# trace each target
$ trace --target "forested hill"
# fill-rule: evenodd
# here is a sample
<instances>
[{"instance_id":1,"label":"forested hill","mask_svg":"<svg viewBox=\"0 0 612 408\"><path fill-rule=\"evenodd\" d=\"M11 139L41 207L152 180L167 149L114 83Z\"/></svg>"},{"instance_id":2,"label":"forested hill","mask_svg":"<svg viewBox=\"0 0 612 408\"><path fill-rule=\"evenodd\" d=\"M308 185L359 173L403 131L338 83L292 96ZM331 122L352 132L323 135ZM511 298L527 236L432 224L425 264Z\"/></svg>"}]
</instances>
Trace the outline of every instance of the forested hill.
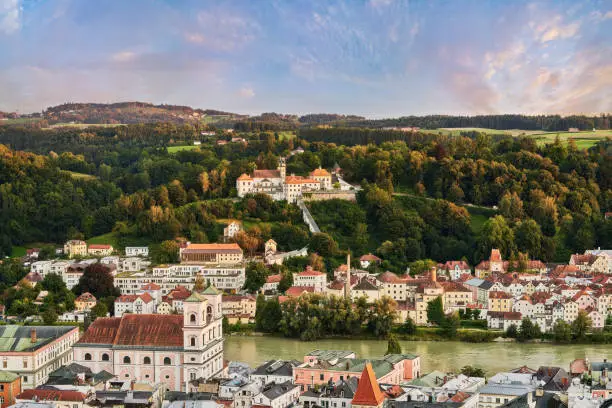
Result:
<instances>
[{"instance_id":1,"label":"forested hill","mask_svg":"<svg viewBox=\"0 0 612 408\"><path fill-rule=\"evenodd\" d=\"M224 120L241 120L247 116L223 111L195 109L189 106L167 105L157 105L140 102L123 102L110 104L86 103L68 103L47 108L43 113L43 117L49 124L62 123L109 124L123 124L160 122L189 123L206 122Z\"/></svg>"},{"instance_id":2,"label":"forested hill","mask_svg":"<svg viewBox=\"0 0 612 408\"><path fill-rule=\"evenodd\" d=\"M368 127L372 128L393 127L418 127L426 129L451 128L484 128L502 130L516 129L527 130L564 131L573 128L581 130L590 130L594 128L608 130L612 125L612 114L603 114L599 116L593 116L575 115L571 116L549 115L527 115L503 114L501 115L457 116L436 115L424 116L412 116L375 120L342 120L342 126Z\"/></svg>"}]
</instances>

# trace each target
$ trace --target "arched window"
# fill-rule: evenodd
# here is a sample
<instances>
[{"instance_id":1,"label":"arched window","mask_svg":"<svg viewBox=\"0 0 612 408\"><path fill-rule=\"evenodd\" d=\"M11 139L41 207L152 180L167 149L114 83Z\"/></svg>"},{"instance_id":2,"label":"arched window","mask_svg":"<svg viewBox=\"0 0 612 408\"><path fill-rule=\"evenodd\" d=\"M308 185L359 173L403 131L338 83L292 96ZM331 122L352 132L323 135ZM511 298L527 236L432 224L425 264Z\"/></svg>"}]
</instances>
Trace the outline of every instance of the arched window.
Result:
<instances>
[{"instance_id":1,"label":"arched window","mask_svg":"<svg viewBox=\"0 0 612 408\"><path fill-rule=\"evenodd\" d=\"M151 358L147 356L148 357L144 357L143 361L143 365L144 364L150 365L151 363Z\"/></svg>"},{"instance_id":2,"label":"arched window","mask_svg":"<svg viewBox=\"0 0 612 408\"><path fill-rule=\"evenodd\" d=\"M196 339L195 337L191 337L190 340L190 345L193 347L197 346L196 345Z\"/></svg>"},{"instance_id":3,"label":"arched window","mask_svg":"<svg viewBox=\"0 0 612 408\"><path fill-rule=\"evenodd\" d=\"M102 361L109 361L110 359L108 354L104 353L101 357Z\"/></svg>"},{"instance_id":4,"label":"arched window","mask_svg":"<svg viewBox=\"0 0 612 408\"><path fill-rule=\"evenodd\" d=\"M191 323L195 324L196 320L196 316L195 314L191 314L190 317L190 323Z\"/></svg>"},{"instance_id":5,"label":"arched window","mask_svg":"<svg viewBox=\"0 0 612 408\"><path fill-rule=\"evenodd\" d=\"M90 353L86 353L84 356L84 360L89 361L93 360L92 359L92 357Z\"/></svg>"},{"instance_id":6,"label":"arched window","mask_svg":"<svg viewBox=\"0 0 612 408\"><path fill-rule=\"evenodd\" d=\"M164 358L163 363L165 365L171 365L171 359L169 357L165 357L167 358Z\"/></svg>"},{"instance_id":7,"label":"arched window","mask_svg":"<svg viewBox=\"0 0 612 408\"><path fill-rule=\"evenodd\" d=\"M131 360L129 356L125 356L123 359L123 363L126 364L130 364L131 362Z\"/></svg>"},{"instance_id":8,"label":"arched window","mask_svg":"<svg viewBox=\"0 0 612 408\"><path fill-rule=\"evenodd\" d=\"M207 323L210 323L211 319L212 321L212 316L213 310L211 306L209 305L207 308Z\"/></svg>"}]
</instances>

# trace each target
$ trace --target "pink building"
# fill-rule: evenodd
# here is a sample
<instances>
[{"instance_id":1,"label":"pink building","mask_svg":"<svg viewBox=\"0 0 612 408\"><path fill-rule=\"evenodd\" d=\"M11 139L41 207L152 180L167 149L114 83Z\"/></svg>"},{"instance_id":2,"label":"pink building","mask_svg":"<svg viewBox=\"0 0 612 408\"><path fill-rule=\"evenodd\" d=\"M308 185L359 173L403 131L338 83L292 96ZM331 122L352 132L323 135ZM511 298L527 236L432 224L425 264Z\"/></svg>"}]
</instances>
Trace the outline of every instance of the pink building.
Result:
<instances>
[{"instance_id":1,"label":"pink building","mask_svg":"<svg viewBox=\"0 0 612 408\"><path fill-rule=\"evenodd\" d=\"M315 350L304 357L304 363L294 369L295 383L301 386L303 391L315 386L327 384L330 380L334 383L351 377L360 376L366 364L371 363L374 372L379 383L394 384L399 384L404 381L409 381L420 376L420 356L408 354L395 354L387 355L379 360L356 359L355 353L349 351Z\"/></svg>"},{"instance_id":2,"label":"pink building","mask_svg":"<svg viewBox=\"0 0 612 408\"><path fill-rule=\"evenodd\" d=\"M192 391L188 384L191 380L208 380L223 369L223 348L221 294L211 286L201 293L194 292L183 302L183 315L126 314L118 318L97 318L78 342L73 347L74 362L90 368L94 372L105 370L114 374L119 380L134 380L138 382L164 382L171 391Z\"/></svg>"}]
</instances>

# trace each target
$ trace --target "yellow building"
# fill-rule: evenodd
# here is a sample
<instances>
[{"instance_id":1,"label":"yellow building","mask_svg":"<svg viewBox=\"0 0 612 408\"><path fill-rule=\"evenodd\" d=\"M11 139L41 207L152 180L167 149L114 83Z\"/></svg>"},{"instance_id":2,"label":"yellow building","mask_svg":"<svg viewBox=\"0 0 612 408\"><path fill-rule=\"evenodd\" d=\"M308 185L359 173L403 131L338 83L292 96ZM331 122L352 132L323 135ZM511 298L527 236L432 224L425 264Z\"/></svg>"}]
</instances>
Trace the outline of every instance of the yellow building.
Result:
<instances>
[{"instance_id":1,"label":"yellow building","mask_svg":"<svg viewBox=\"0 0 612 408\"><path fill-rule=\"evenodd\" d=\"M488 311L493 312L512 312L513 300L511 295L505 292L497 291L489 292L488 307Z\"/></svg>"},{"instance_id":2,"label":"yellow building","mask_svg":"<svg viewBox=\"0 0 612 408\"><path fill-rule=\"evenodd\" d=\"M79 240L71 240L66 242L64 246L64 252L69 258L80 257L85 257L87 254L87 245L85 241Z\"/></svg>"},{"instance_id":3,"label":"yellow building","mask_svg":"<svg viewBox=\"0 0 612 408\"><path fill-rule=\"evenodd\" d=\"M90 310L96 305L97 301L94 295L88 292L85 292L76 298L75 303L75 310L81 312Z\"/></svg>"},{"instance_id":4,"label":"yellow building","mask_svg":"<svg viewBox=\"0 0 612 408\"><path fill-rule=\"evenodd\" d=\"M244 324L254 322L256 310L256 301L255 297L247 295L246 296L236 295L228 295L222 297L222 316L227 317L229 324L242 323Z\"/></svg>"}]
</instances>

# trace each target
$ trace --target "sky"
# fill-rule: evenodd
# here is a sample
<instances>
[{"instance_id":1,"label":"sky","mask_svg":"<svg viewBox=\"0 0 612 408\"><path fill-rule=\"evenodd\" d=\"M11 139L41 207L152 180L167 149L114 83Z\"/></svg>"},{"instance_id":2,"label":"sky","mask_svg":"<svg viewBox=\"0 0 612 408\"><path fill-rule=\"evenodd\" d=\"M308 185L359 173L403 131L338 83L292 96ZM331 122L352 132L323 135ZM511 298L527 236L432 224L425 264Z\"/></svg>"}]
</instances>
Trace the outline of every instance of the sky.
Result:
<instances>
[{"instance_id":1,"label":"sky","mask_svg":"<svg viewBox=\"0 0 612 408\"><path fill-rule=\"evenodd\" d=\"M612 112L612 0L538 2L514 0L243 0L0 0L0 110L28 113L66 102L98 102L139 101L185 105L250 114L266 112L358 114L373 118L429 114L557 113L562 114Z\"/></svg>"}]
</instances>

